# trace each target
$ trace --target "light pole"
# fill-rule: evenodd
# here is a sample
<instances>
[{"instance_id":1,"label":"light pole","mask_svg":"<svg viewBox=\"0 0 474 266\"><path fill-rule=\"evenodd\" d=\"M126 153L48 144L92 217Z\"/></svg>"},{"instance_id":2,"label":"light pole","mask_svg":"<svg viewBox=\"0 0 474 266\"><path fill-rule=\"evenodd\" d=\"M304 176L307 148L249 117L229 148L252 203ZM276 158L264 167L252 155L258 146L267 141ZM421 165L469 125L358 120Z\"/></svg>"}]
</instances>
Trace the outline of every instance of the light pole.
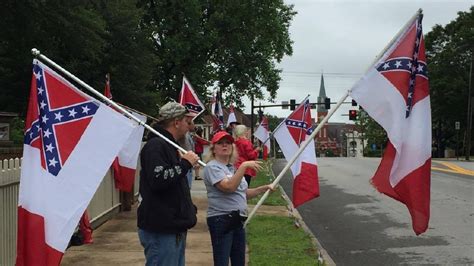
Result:
<instances>
[{"instance_id":1,"label":"light pole","mask_svg":"<svg viewBox=\"0 0 474 266\"><path fill-rule=\"evenodd\" d=\"M473 112L472 107L471 91L472 87L472 74L473 76L472 70L472 66L474 58L472 54L471 56L470 71L469 78L468 99L468 110L467 115L468 115L467 119L466 138L465 147L466 145L465 152L465 158L468 162L470 159L471 139L472 120L472 116Z\"/></svg>"},{"instance_id":2,"label":"light pole","mask_svg":"<svg viewBox=\"0 0 474 266\"><path fill-rule=\"evenodd\" d=\"M345 141L345 137L346 137L345 135L346 133L344 129L341 129L340 134L340 141L341 151L340 153L341 157L345 157L344 154L348 153L346 152L347 153L343 152L347 149L347 145Z\"/></svg>"}]
</instances>

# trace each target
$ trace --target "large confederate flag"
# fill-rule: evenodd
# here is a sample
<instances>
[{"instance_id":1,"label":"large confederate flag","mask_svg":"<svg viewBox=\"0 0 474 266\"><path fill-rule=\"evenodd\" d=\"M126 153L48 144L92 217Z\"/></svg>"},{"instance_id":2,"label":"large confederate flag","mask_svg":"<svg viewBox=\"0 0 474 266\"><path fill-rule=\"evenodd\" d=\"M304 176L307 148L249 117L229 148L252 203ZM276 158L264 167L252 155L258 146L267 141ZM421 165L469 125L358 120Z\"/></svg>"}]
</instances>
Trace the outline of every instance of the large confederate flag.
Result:
<instances>
[{"instance_id":1,"label":"large confederate flag","mask_svg":"<svg viewBox=\"0 0 474 266\"><path fill-rule=\"evenodd\" d=\"M427 67L421 21L423 15L419 14L401 33L375 64L366 74L352 89L351 96L363 107L365 111L386 130L389 140L381 162L372 180L373 185L381 192L405 204L410 212L414 232L419 235L427 230L430 214L430 187L431 147L431 113Z\"/></svg>"},{"instance_id":2,"label":"large confederate flag","mask_svg":"<svg viewBox=\"0 0 474 266\"><path fill-rule=\"evenodd\" d=\"M29 104L25 127L24 148L20 182L18 214L17 265L59 265L63 254L80 219L101 181L115 157L137 125L132 121L80 91L52 70L37 60L34 60Z\"/></svg>"},{"instance_id":3,"label":"large confederate flag","mask_svg":"<svg viewBox=\"0 0 474 266\"><path fill-rule=\"evenodd\" d=\"M274 136L280 147L287 161L290 161L297 152L300 146L312 132L312 122L310 110L310 104L308 99L305 99L289 117L285 119L282 123L274 132ZM319 196L319 184L314 140L310 140L310 142L292 165L291 170L294 177L292 201L295 207L296 207L314 198Z\"/></svg>"}]
</instances>

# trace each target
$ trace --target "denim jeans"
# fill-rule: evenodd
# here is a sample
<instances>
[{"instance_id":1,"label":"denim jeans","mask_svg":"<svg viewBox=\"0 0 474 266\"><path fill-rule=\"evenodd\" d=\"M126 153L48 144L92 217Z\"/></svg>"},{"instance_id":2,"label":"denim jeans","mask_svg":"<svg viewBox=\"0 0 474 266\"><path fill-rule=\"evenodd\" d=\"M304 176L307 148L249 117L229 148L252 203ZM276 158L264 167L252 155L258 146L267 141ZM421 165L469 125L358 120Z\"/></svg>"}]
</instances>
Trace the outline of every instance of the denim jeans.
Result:
<instances>
[{"instance_id":1,"label":"denim jeans","mask_svg":"<svg viewBox=\"0 0 474 266\"><path fill-rule=\"evenodd\" d=\"M154 266L158 265L171 266L184 266L185 262L186 232L179 234L170 234L156 233L143 230L139 228L138 233L141 245L143 246L146 259L146 266Z\"/></svg>"},{"instance_id":2,"label":"denim jeans","mask_svg":"<svg viewBox=\"0 0 474 266\"><path fill-rule=\"evenodd\" d=\"M226 233L225 231L231 221L227 215L221 215L217 216L208 217L207 222L210 232L213 251L214 266L228 266L229 258L232 266L236 266L245 265L245 246L246 242L245 237L245 231L242 225Z\"/></svg>"},{"instance_id":3,"label":"denim jeans","mask_svg":"<svg viewBox=\"0 0 474 266\"><path fill-rule=\"evenodd\" d=\"M192 185L193 177L193 172L192 174L193 168L192 168L187 172L186 176L188 181L189 188L191 189Z\"/></svg>"}]
</instances>

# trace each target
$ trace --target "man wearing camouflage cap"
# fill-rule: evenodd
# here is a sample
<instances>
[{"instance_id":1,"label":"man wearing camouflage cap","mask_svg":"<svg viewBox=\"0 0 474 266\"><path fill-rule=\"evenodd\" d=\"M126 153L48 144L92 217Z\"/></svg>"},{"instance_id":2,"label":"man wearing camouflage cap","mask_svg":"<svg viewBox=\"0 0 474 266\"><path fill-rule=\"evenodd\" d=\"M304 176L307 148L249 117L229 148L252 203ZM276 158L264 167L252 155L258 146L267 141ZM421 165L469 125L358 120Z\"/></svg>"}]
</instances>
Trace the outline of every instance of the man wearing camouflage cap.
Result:
<instances>
[{"instance_id":1,"label":"man wearing camouflage cap","mask_svg":"<svg viewBox=\"0 0 474 266\"><path fill-rule=\"evenodd\" d=\"M149 134L147 142L141 150L140 193L141 200L138 209L138 232L141 243L145 250L146 265L185 265L185 246L187 230L193 227L197 221L196 213L197 209L192 202L186 174L197 162L199 158L192 150L180 155L176 148L161 138L153 134ZM188 131L188 125L195 115L191 113L183 106L175 102L169 102L160 108L157 123L152 127L164 136L174 142L183 137Z\"/></svg>"}]
</instances>

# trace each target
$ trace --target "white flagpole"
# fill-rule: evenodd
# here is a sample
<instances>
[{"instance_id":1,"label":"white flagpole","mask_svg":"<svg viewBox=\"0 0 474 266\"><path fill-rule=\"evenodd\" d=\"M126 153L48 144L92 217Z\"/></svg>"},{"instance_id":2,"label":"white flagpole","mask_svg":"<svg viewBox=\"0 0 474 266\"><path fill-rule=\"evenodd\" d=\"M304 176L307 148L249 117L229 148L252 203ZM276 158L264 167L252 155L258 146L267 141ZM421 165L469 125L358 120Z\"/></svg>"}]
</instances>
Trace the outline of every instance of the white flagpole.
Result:
<instances>
[{"instance_id":1,"label":"white flagpole","mask_svg":"<svg viewBox=\"0 0 474 266\"><path fill-rule=\"evenodd\" d=\"M164 136L132 114L127 110L120 105L109 99L102 94L97 91L89 85L50 59L44 55L40 53L41 52L34 47L31 51L34 56L38 57L66 75L92 93L105 102L111 105L115 108L119 110L128 117L133 120L140 125L144 127L170 144L181 152L186 153L187 151L183 148L178 145ZM200 160L199 159L198 163L205 168L206 164Z\"/></svg>"},{"instance_id":2,"label":"white flagpole","mask_svg":"<svg viewBox=\"0 0 474 266\"><path fill-rule=\"evenodd\" d=\"M301 145L296 153L285 166L280 173L273 182L271 186L274 188L276 187L281 179L291 166L296 160L308 145L312 139L314 139L316 135L321 129L324 125L335 112L341 105L348 96L350 91L347 91L343 97L338 101L336 105L321 122L308 138ZM249 215L244 225L244 227L246 226L254 215L257 210L262 204L268 196L271 190L267 190L252 210Z\"/></svg>"},{"instance_id":3,"label":"white flagpole","mask_svg":"<svg viewBox=\"0 0 474 266\"><path fill-rule=\"evenodd\" d=\"M311 139L314 139L315 135L319 132L324 125L349 95L352 89L349 89L342 98L338 101L336 105L321 122L313 132L308 139L305 140L297 152L289 162L288 162L274 181L271 185L273 189L279 182L283 176L306 147ZM422 10L420 8L400 30L395 36L376 58L373 63L369 65L369 68L375 64L386 52L393 44L397 40L399 36L405 32L407 28L418 16L422 14ZM264 200L268 197L270 190L267 190L257 204L253 209L249 215L244 225L244 227L248 224L250 220L254 215L257 210L262 204Z\"/></svg>"}]
</instances>

